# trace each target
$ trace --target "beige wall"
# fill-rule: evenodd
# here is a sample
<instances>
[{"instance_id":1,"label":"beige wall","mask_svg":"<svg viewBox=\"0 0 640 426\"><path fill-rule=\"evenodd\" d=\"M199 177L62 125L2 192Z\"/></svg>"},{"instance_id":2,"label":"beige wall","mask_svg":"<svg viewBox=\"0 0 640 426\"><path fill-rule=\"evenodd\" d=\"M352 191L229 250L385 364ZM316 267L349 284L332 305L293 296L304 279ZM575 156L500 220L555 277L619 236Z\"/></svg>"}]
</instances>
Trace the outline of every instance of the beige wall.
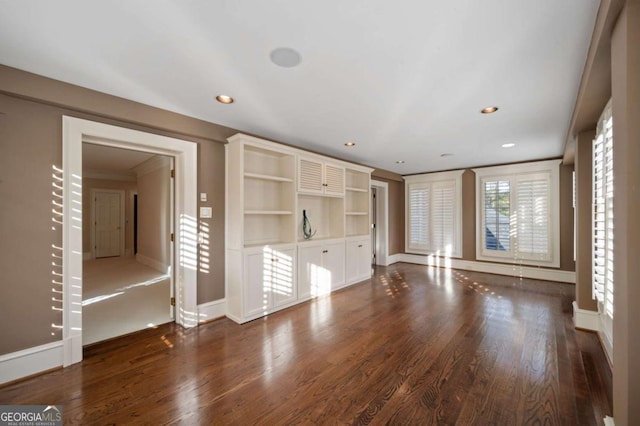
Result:
<instances>
[{"instance_id":1,"label":"beige wall","mask_svg":"<svg viewBox=\"0 0 640 426\"><path fill-rule=\"evenodd\" d=\"M157 265L162 265L162 272L171 264L170 253L171 213L170 192L170 165L167 159L163 164L153 170L138 176L137 184L138 190L138 246L137 256L142 256L148 260L152 260ZM157 157L152 157L148 162L155 162Z\"/></svg>"},{"instance_id":2,"label":"beige wall","mask_svg":"<svg viewBox=\"0 0 640 426\"><path fill-rule=\"evenodd\" d=\"M125 249L126 253L133 253L133 207L132 198L137 188L136 182L117 180L113 180L89 178L83 177L83 224L89 224L92 217L92 205L90 197L91 190L96 189L106 189L123 190L125 193ZM91 253L91 226L83 226L83 253Z\"/></svg>"},{"instance_id":3,"label":"beige wall","mask_svg":"<svg viewBox=\"0 0 640 426\"><path fill-rule=\"evenodd\" d=\"M614 201L614 286L613 355L613 414L617 426L640 425L640 310L638 306L640 302L640 176L640 0L627 1L614 29L611 40L613 136Z\"/></svg>"},{"instance_id":4,"label":"beige wall","mask_svg":"<svg viewBox=\"0 0 640 426\"><path fill-rule=\"evenodd\" d=\"M575 271L574 250L574 221L573 198L573 166L561 165L560 168L560 270Z\"/></svg>"},{"instance_id":5,"label":"beige wall","mask_svg":"<svg viewBox=\"0 0 640 426\"><path fill-rule=\"evenodd\" d=\"M463 222L462 255L464 260L475 260L476 254L476 217L475 194L475 172L466 169L462 176L462 196Z\"/></svg>"},{"instance_id":6,"label":"beige wall","mask_svg":"<svg viewBox=\"0 0 640 426\"><path fill-rule=\"evenodd\" d=\"M62 339L59 329L52 328L52 324L61 324L62 319L61 312L52 309L52 297L57 296L52 292L54 276L52 270L62 271L52 266L52 261L60 262L51 254L62 255L52 247L61 247L61 228L52 219L54 181L52 166L61 167L61 120L59 114L49 107L0 95L0 199L2 203L0 210L0 268L2 275L0 289L0 321L3 325L0 329L0 355Z\"/></svg>"},{"instance_id":7,"label":"beige wall","mask_svg":"<svg viewBox=\"0 0 640 426\"><path fill-rule=\"evenodd\" d=\"M204 303L224 297L224 175L224 142L235 130L42 77L0 65L0 198L4 207L0 210L0 268L3 272L0 299L0 320L11 327L0 327L0 355L60 340L62 334L51 324L61 324L61 313L52 309L52 270L51 263L53 246L61 247L61 228L52 229L52 166L62 167L62 116L66 115L192 141L199 144L198 192L208 192L210 202L199 204L213 207L213 218L199 221L209 229L210 257L207 272L199 271L197 285L198 303Z\"/></svg>"},{"instance_id":8,"label":"beige wall","mask_svg":"<svg viewBox=\"0 0 640 426\"><path fill-rule=\"evenodd\" d=\"M597 304L592 295L592 266L593 224L591 215L592 205L592 162L593 140L595 136L595 130L581 132L577 137L575 148L576 196L577 215L576 232L576 301L580 309L597 311Z\"/></svg>"}]
</instances>

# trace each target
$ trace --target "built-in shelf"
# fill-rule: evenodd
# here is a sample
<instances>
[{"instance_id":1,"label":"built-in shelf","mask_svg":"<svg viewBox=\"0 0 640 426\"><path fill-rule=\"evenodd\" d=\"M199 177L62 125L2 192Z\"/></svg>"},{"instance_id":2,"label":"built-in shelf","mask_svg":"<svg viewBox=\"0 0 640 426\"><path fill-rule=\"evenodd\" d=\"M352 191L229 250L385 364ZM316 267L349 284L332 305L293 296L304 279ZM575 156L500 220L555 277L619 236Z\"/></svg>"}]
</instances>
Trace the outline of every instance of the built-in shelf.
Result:
<instances>
[{"instance_id":1,"label":"built-in shelf","mask_svg":"<svg viewBox=\"0 0 640 426\"><path fill-rule=\"evenodd\" d=\"M306 300L319 294L349 285L370 277L370 234L370 168L306 152L250 136L239 134L230 138L226 148L226 276L225 295L228 317L242 323ZM310 240L305 239L303 221L314 235ZM344 280L347 262L350 268L349 279Z\"/></svg>"},{"instance_id":2,"label":"built-in shelf","mask_svg":"<svg viewBox=\"0 0 640 426\"><path fill-rule=\"evenodd\" d=\"M255 173L244 173L244 177L246 178L250 178L264 180L279 182L293 182L293 179L287 177L277 176L268 175Z\"/></svg>"}]
</instances>

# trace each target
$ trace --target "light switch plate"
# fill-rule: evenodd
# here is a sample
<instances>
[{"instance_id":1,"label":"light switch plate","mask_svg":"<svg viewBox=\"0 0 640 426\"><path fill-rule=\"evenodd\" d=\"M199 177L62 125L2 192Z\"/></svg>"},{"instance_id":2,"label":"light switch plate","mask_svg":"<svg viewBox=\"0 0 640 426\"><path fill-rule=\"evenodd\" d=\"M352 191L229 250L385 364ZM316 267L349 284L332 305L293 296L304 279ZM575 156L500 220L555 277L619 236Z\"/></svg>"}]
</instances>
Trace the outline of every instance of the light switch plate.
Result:
<instances>
[{"instance_id":1,"label":"light switch plate","mask_svg":"<svg viewBox=\"0 0 640 426\"><path fill-rule=\"evenodd\" d=\"M212 208L210 207L200 207L200 218L212 218Z\"/></svg>"},{"instance_id":2,"label":"light switch plate","mask_svg":"<svg viewBox=\"0 0 640 426\"><path fill-rule=\"evenodd\" d=\"M202 202L206 202L208 199L207 193L200 193L200 201Z\"/></svg>"}]
</instances>

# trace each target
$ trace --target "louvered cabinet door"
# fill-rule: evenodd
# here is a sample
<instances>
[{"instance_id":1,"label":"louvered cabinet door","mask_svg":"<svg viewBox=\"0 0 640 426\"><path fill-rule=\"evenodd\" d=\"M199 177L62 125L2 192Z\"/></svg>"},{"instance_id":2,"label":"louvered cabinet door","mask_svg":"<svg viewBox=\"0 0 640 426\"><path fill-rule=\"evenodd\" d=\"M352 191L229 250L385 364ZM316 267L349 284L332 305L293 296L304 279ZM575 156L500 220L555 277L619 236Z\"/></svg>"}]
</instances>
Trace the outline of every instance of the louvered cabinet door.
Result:
<instances>
[{"instance_id":1,"label":"louvered cabinet door","mask_svg":"<svg viewBox=\"0 0 640 426\"><path fill-rule=\"evenodd\" d=\"M298 190L302 192L322 194L324 192L323 177L323 164L324 163L304 158L299 158L298 177Z\"/></svg>"},{"instance_id":2,"label":"louvered cabinet door","mask_svg":"<svg viewBox=\"0 0 640 426\"><path fill-rule=\"evenodd\" d=\"M324 188L325 190L325 194L330 195L342 196L345 192L345 168L328 164L325 164L325 184Z\"/></svg>"}]
</instances>

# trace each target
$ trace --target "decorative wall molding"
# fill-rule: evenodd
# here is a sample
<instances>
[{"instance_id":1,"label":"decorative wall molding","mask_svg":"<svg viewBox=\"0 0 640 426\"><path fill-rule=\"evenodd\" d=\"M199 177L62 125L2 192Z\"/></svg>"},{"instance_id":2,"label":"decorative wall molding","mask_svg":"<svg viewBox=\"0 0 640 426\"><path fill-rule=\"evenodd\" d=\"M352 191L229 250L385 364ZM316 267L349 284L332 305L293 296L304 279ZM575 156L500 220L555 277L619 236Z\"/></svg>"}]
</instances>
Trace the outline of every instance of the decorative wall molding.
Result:
<instances>
[{"instance_id":1,"label":"decorative wall molding","mask_svg":"<svg viewBox=\"0 0 640 426\"><path fill-rule=\"evenodd\" d=\"M210 321L219 318L226 316L226 299L221 299L210 302L198 305L197 308L198 323L202 323Z\"/></svg>"},{"instance_id":2,"label":"decorative wall molding","mask_svg":"<svg viewBox=\"0 0 640 426\"><path fill-rule=\"evenodd\" d=\"M0 383L5 383L63 366L63 341L57 341L46 344L11 353L0 356Z\"/></svg>"},{"instance_id":3,"label":"decorative wall molding","mask_svg":"<svg viewBox=\"0 0 640 426\"><path fill-rule=\"evenodd\" d=\"M394 262L402 262L449 268L511 276L533 279L552 281L575 284L575 272L571 271L557 270L511 264L504 264L484 262L472 261L450 258L444 258L431 255L427 256L402 253L390 256Z\"/></svg>"}]
</instances>

